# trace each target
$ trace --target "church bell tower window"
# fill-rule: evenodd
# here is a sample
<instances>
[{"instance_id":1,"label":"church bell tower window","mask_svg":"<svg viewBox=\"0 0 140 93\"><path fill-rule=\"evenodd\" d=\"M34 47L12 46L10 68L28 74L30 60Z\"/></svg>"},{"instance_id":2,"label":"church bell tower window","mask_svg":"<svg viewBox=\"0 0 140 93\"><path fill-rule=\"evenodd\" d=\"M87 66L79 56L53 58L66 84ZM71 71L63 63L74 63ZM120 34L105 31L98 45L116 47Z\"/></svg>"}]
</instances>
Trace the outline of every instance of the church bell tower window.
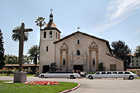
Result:
<instances>
[{"instance_id":1,"label":"church bell tower window","mask_svg":"<svg viewBox=\"0 0 140 93\"><path fill-rule=\"evenodd\" d=\"M51 39L52 37L52 31L50 31L49 36Z\"/></svg>"},{"instance_id":2,"label":"church bell tower window","mask_svg":"<svg viewBox=\"0 0 140 93\"><path fill-rule=\"evenodd\" d=\"M56 33L56 39L57 37L57 31Z\"/></svg>"},{"instance_id":3,"label":"church bell tower window","mask_svg":"<svg viewBox=\"0 0 140 93\"><path fill-rule=\"evenodd\" d=\"M48 52L48 46L46 46L46 52Z\"/></svg>"},{"instance_id":4,"label":"church bell tower window","mask_svg":"<svg viewBox=\"0 0 140 93\"><path fill-rule=\"evenodd\" d=\"M46 33L45 31L43 36L44 36L45 39L46 37Z\"/></svg>"}]
</instances>

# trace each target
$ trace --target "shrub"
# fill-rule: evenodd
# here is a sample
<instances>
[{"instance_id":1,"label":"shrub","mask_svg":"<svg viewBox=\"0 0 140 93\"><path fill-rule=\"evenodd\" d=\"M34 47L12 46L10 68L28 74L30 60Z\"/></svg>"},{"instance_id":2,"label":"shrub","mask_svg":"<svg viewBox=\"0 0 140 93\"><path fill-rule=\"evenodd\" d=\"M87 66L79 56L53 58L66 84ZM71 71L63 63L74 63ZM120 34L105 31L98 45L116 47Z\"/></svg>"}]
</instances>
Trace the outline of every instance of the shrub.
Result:
<instances>
[{"instance_id":1,"label":"shrub","mask_svg":"<svg viewBox=\"0 0 140 93\"><path fill-rule=\"evenodd\" d=\"M105 70L105 66L104 68L103 63L99 63L98 66L98 70L100 71L104 71Z\"/></svg>"},{"instance_id":2,"label":"shrub","mask_svg":"<svg viewBox=\"0 0 140 93\"><path fill-rule=\"evenodd\" d=\"M7 70L3 70L3 74L7 74Z\"/></svg>"},{"instance_id":3,"label":"shrub","mask_svg":"<svg viewBox=\"0 0 140 93\"><path fill-rule=\"evenodd\" d=\"M88 74L95 74L97 72L91 72Z\"/></svg>"}]
</instances>

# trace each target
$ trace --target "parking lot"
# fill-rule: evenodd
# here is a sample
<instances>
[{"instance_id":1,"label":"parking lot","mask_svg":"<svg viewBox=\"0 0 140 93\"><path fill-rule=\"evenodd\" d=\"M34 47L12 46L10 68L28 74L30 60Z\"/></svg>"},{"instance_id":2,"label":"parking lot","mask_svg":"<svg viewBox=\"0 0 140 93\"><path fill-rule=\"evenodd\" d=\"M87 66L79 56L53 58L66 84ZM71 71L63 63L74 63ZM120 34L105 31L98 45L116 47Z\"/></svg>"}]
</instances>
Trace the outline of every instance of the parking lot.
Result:
<instances>
[{"instance_id":1,"label":"parking lot","mask_svg":"<svg viewBox=\"0 0 140 93\"><path fill-rule=\"evenodd\" d=\"M69 93L140 93L140 80L138 79L131 80L115 79L95 79L91 80L87 79L83 78L85 79L75 79L59 78L43 78L33 77L29 77L28 76L27 81L44 80L42 81L46 80L51 81L57 81L72 82L76 82L80 84L81 84L80 88L77 89ZM0 76L0 80L13 80L13 77Z\"/></svg>"}]
</instances>

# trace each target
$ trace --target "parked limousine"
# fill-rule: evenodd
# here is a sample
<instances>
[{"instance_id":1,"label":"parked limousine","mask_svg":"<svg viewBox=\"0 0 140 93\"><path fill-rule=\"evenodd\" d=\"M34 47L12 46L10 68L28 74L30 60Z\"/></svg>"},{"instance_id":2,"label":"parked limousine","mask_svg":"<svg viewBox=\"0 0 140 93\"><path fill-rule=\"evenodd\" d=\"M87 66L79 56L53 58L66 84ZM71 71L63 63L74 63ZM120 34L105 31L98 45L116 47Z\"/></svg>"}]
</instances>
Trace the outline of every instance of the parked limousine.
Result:
<instances>
[{"instance_id":1,"label":"parked limousine","mask_svg":"<svg viewBox=\"0 0 140 93\"><path fill-rule=\"evenodd\" d=\"M87 73L86 78L92 79L97 78L127 78L131 80L135 79L133 78L138 78L139 76L138 75L128 71L99 71L101 72L97 72L94 74L88 74Z\"/></svg>"},{"instance_id":2,"label":"parked limousine","mask_svg":"<svg viewBox=\"0 0 140 93\"><path fill-rule=\"evenodd\" d=\"M70 78L71 79L80 78L80 75L78 73L68 72L46 72L48 73L43 73L39 75L39 77L44 78Z\"/></svg>"}]
</instances>

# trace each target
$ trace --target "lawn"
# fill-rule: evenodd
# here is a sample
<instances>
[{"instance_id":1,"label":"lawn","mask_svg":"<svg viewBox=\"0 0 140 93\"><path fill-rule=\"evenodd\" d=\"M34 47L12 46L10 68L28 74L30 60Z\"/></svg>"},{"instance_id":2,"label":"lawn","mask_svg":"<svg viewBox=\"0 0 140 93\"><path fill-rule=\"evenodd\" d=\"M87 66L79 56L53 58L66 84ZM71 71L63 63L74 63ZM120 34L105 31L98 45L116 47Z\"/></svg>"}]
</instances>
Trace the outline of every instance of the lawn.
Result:
<instances>
[{"instance_id":1,"label":"lawn","mask_svg":"<svg viewBox=\"0 0 140 93\"><path fill-rule=\"evenodd\" d=\"M140 77L139 77L135 79L140 79Z\"/></svg>"},{"instance_id":2,"label":"lawn","mask_svg":"<svg viewBox=\"0 0 140 93\"><path fill-rule=\"evenodd\" d=\"M7 83L2 83L6 81L0 81L0 93L57 93L65 90L70 89L77 86L78 85L77 83L67 82L59 82L58 81L59 85L49 85L45 86L41 85L26 85L23 83L9 83L11 84Z\"/></svg>"},{"instance_id":3,"label":"lawn","mask_svg":"<svg viewBox=\"0 0 140 93\"><path fill-rule=\"evenodd\" d=\"M27 74L28 77L35 76L35 74ZM14 74L10 74L7 76L13 77L14 77ZM0 76L6 76L8 75L6 74L0 74Z\"/></svg>"}]
</instances>

